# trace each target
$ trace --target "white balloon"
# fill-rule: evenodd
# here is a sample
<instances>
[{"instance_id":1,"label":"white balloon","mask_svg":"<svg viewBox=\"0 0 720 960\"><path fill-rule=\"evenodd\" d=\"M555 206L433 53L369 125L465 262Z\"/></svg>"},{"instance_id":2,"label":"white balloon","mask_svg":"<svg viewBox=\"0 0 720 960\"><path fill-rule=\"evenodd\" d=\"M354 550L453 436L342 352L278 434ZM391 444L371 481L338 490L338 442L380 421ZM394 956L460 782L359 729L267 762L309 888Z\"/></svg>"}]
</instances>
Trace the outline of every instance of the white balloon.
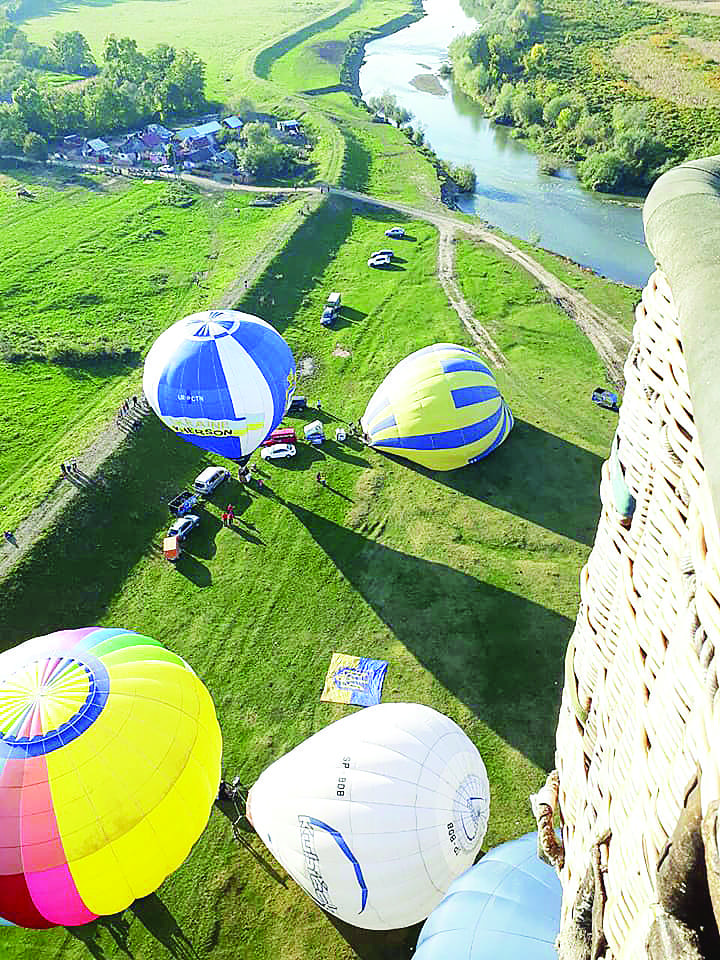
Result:
<instances>
[{"instance_id":1,"label":"white balloon","mask_svg":"<svg viewBox=\"0 0 720 960\"><path fill-rule=\"evenodd\" d=\"M267 768L249 792L248 811L255 829L278 861L321 907L344 921L365 929L394 929L409 926L426 918L440 901L452 881L474 862L486 831L489 812L489 786L486 770L477 748L455 722L428 707L409 703L391 703L370 707L329 725Z\"/></svg>"}]
</instances>

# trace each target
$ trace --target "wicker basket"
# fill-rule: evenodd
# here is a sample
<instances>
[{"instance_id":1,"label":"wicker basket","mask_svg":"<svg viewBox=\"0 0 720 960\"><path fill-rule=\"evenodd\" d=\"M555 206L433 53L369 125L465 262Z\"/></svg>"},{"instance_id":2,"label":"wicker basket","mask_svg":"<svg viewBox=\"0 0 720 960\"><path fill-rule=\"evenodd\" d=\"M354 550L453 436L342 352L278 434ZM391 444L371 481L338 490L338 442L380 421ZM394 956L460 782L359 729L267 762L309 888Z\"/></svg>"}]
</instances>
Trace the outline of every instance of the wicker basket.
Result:
<instances>
[{"instance_id":1,"label":"wicker basket","mask_svg":"<svg viewBox=\"0 0 720 960\"><path fill-rule=\"evenodd\" d=\"M620 512L608 462L604 465L600 489L602 512L594 547L580 578L581 600L575 630L569 646L565 686L558 725L556 754L565 860L561 875L564 890L560 956L596 956L626 960L647 956L705 956L693 932L692 908L673 904L683 900L683 855L695 882L703 869L681 852L682 837L699 839L701 819L691 820L697 795L699 816L707 818L720 797L720 703L716 649L720 649L720 542L710 473L699 444L701 431L708 448L713 424L696 425L681 318L667 276L659 268L649 280L635 314L634 341L625 366L626 389L619 417L615 456L635 506L631 516ZM678 923L687 939L687 955L677 947L652 947L662 917ZM716 833L702 854L707 863L719 862Z\"/></svg>"}]
</instances>

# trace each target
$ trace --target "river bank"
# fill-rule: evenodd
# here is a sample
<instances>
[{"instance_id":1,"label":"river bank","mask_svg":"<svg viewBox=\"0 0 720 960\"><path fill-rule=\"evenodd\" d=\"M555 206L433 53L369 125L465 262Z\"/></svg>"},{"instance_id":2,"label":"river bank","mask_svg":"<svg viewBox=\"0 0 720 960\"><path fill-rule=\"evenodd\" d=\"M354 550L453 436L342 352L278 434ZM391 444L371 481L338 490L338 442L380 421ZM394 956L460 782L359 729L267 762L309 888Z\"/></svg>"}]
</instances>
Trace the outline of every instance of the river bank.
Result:
<instances>
[{"instance_id":1,"label":"river bank","mask_svg":"<svg viewBox=\"0 0 720 960\"><path fill-rule=\"evenodd\" d=\"M538 157L512 136L511 131L489 121L478 104L468 98L458 87L440 75L440 67L447 59L449 45L458 34L471 31L476 22L464 14L458 0L426 0L423 6L426 15L398 33L368 42L358 80L364 101L389 90L401 106L411 111L434 152L444 161L473 167L477 178L475 193L458 197L458 207L510 235L552 251L617 282L642 287L653 268L653 260L645 246L640 206L586 192L578 183L570 167L564 167L554 176L540 172ZM421 72L432 74L445 92L444 97L418 89L411 81Z\"/></svg>"}]
</instances>

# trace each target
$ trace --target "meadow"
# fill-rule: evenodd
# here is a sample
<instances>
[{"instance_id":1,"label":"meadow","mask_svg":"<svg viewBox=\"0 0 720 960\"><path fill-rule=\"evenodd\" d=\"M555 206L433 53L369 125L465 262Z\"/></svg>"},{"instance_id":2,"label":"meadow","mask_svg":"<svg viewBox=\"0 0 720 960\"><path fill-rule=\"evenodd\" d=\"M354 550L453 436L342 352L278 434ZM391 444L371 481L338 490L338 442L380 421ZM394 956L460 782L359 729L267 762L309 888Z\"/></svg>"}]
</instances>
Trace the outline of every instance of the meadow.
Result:
<instances>
[{"instance_id":1,"label":"meadow","mask_svg":"<svg viewBox=\"0 0 720 960\"><path fill-rule=\"evenodd\" d=\"M287 338L304 372L297 391L321 403L329 439L320 450L301 443L295 460L263 466L264 490L230 481L208 500L177 569L162 560L161 542L169 520L167 500L214 459L176 438L150 416L104 466L102 482L83 491L0 590L0 650L62 625L117 624L155 636L187 659L213 695L224 734L224 773L251 783L266 765L349 708L318 701L332 651L389 660L384 699L426 702L457 720L483 753L492 784L491 819L485 849L534 827L527 799L552 765L563 656L578 605L577 576L595 534L600 468L616 423L588 400L605 373L589 342L519 267L467 238L457 242L458 277L464 293L509 360L496 376L517 420L511 436L486 462L452 474L433 474L355 443L335 443L334 427L359 417L377 384L404 355L435 341L473 345L437 280L437 233L425 223L405 223L411 238L396 244L397 269L376 273L365 266L370 251L385 245L391 215L329 199L300 222L295 204L259 211L237 194L193 194L192 206L177 205L162 184L45 184L24 179L38 200L23 206L10 179L0 194L0 227L11 241L0 333L5 350L40 354L42 358L0 364L0 417L15 407L23 425L2 430L0 500L7 516L21 514L55 478L58 462L108 419L121 396L138 389L141 355L158 331L182 314L220 301L264 316ZM385 196L434 203L438 190L434 170L395 128L373 124L338 86L341 55L351 34L408 12L407 2L264 4L264 21L249 2L131 2L66 6L25 24L32 39L48 39L56 29L82 29L95 51L119 22L146 47L163 40L195 49L208 61L209 93L221 100L247 93L255 102L303 113L319 137L315 160L330 178ZM216 810L188 860L160 889L121 914L75 930L42 933L2 930L7 960L82 960L96 958L247 960L406 960L417 931L372 936L332 922L273 865L256 837L249 850L235 845L228 822ZM619 316L635 295L549 255L537 257ZM294 217L300 225L247 293L237 279ZM92 352L129 349L109 365L60 366L56 351ZM334 330L320 327L321 306L330 290L342 291L344 306ZM239 518L231 530L221 525L220 514L230 500ZM298 429L318 412L312 407L303 418L287 418ZM306 27L312 17L332 20L316 29ZM314 480L318 469L327 474L328 490Z\"/></svg>"},{"instance_id":2,"label":"meadow","mask_svg":"<svg viewBox=\"0 0 720 960\"><path fill-rule=\"evenodd\" d=\"M142 354L158 334L180 316L217 302L288 222L297 217L299 200L271 208L254 208L248 195L220 192L206 194L158 183L132 183L69 174L67 179L17 172L0 177L0 228L3 238L3 270L0 279L0 518L10 527L45 495L56 480L61 460L79 452L110 417L124 396L138 391ZM35 197L31 200L17 198L16 189L23 184Z\"/></svg>"},{"instance_id":3,"label":"meadow","mask_svg":"<svg viewBox=\"0 0 720 960\"><path fill-rule=\"evenodd\" d=\"M533 827L527 797L551 766L564 651L577 603L577 571L588 553L597 514L599 470L614 428L613 417L590 404L588 396L603 371L589 343L519 268L468 240L457 245L464 291L511 361L497 376L517 419L513 434L492 457L471 469L440 475L379 455L355 442L301 448L289 465L266 465L263 492L229 483L213 496L177 570L164 562L160 549L169 496L211 460L164 430L154 418L118 452L105 471L105 484L88 491L5 583L0 600L0 648L66 623L121 624L162 639L189 661L211 690L223 728L225 772L251 782L267 764L348 708L318 702L325 672L333 650L388 659L390 664L384 699L426 702L456 719L481 749L491 778L492 812L485 848ZM408 352L437 340L471 343L436 279L437 235L431 227L412 222L395 271L370 274L364 261L393 220L330 202L305 223L238 306L263 312L287 338L307 374L298 387L312 402L320 398L330 438L335 425L358 417L381 378ZM193 957L289 960L296 958L407 957L415 933L382 938L337 928L289 881L282 887L248 851L235 845L227 822L216 811L188 861L156 894L117 917L69 932L3 932L9 959L86 957ZM328 290L341 290L345 305L335 330L321 328L318 315ZM241 516L233 529L222 528L219 515L228 500ZM315 483L318 468L328 476L329 490Z\"/></svg>"}]
</instances>

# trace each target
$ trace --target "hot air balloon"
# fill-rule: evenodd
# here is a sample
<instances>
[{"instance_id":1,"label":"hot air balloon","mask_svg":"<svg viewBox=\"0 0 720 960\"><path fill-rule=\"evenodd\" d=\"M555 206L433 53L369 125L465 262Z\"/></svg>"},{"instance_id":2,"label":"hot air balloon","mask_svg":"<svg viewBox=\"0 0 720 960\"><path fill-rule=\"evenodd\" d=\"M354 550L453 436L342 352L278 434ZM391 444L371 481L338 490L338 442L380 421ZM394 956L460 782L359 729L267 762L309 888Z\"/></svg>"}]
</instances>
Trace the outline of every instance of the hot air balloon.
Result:
<instances>
[{"instance_id":1,"label":"hot air balloon","mask_svg":"<svg viewBox=\"0 0 720 960\"><path fill-rule=\"evenodd\" d=\"M454 882L445 897L422 927L414 960L552 960L558 960L554 942L559 931L562 889L555 870L537 858L537 833L531 833L495 848Z\"/></svg>"},{"instance_id":2,"label":"hot air balloon","mask_svg":"<svg viewBox=\"0 0 720 960\"><path fill-rule=\"evenodd\" d=\"M426 706L406 702L375 705L326 727L267 768L249 792L248 816L266 846L298 883L325 910L352 925L366 929L394 929L409 926L425 918L441 898L451 881L473 862L485 833L489 812L489 787L485 766L475 746L452 720Z\"/></svg>"},{"instance_id":3,"label":"hot air balloon","mask_svg":"<svg viewBox=\"0 0 720 960\"><path fill-rule=\"evenodd\" d=\"M441 343L418 350L400 362L388 375L370 400L362 420L362 426L371 444L381 450L396 454L428 468L443 471L452 470L475 462L485 457L504 441L513 425L513 416L504 401L491 371L479 355L462 346Z\"/></svg>"},{"instance_id":4,"label":"hot air balloon","mask_svg":"<svg viewBox=\"0 0 720 960\"><path fill-rule=\"evenodd\" d=\"M258 317L229 310L216 310L191 315L175 323L154 342L145 361L143 387L148 402L162 421L185 440L235 461L248 457L278 425L286 412L296 385L296 366L290 347L271 325Z\"/></svg>"},{"instance_id":5,"label":"hot air balloon","mask_svg":"<svg viewBox=\"0 0 720 960\"><path fill-rule=\"evenodd\" d=\"M152 893L184 860L206 824L220 779L221 737L210 694L187 664L155 640L124 630L92 627L62 631L40 637L0 654L0 916L22 927L45 928L57 925L75 926L124 909L135 899Z\"/></svg>"}]
</instances>

